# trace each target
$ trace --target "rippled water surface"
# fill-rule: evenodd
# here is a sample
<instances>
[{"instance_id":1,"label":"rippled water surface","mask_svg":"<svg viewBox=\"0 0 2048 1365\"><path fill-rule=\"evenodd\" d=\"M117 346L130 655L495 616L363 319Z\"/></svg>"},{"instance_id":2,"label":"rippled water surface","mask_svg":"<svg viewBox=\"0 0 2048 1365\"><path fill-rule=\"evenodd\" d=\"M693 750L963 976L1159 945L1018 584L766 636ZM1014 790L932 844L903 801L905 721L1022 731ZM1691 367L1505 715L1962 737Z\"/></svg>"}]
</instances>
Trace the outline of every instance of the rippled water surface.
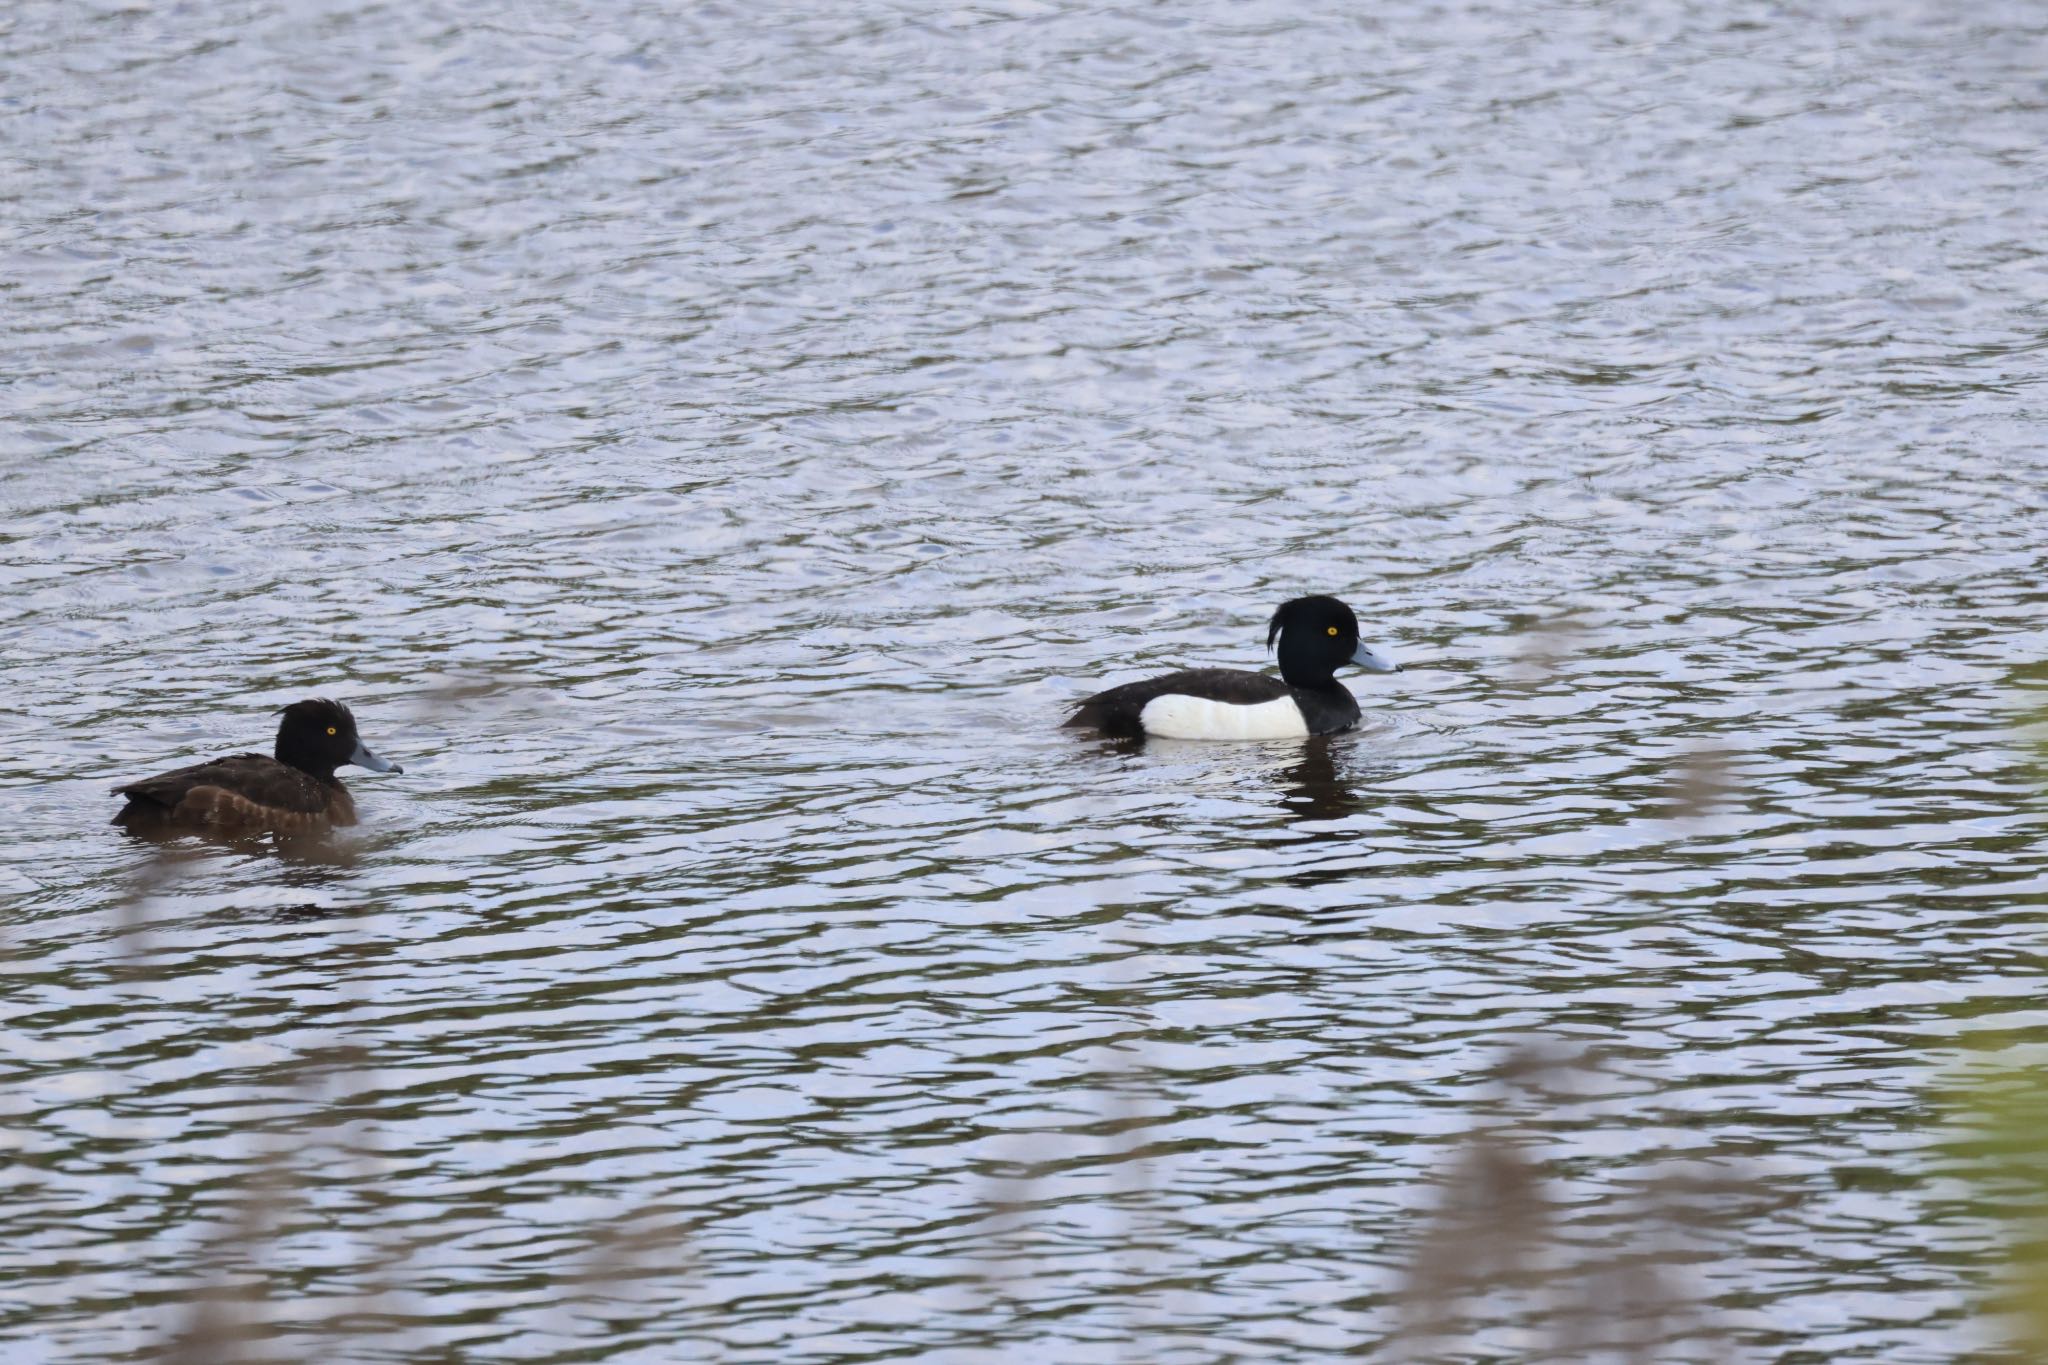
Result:
<instances>
[{"instance_id":1,"label":"rippled water surface","mask_svg":"<svg viewBox=\"0 0 2048 1365\"><path fill-rule=\"evenodd\" d=\"M0 1314L8 1361L144 1359L183 1332L190 1359L1184 1361L1382 1356L1591 1359L1601 1310L1648 1302L1655 1360L1950 1361L1987 1340L1975 1297L1997 1229L1944 1211L1929 1096L1971 1038L2039 1039L2046 859L2015 721L2043 651L2048 17L2034 4L1092 4L14 3L0 18L0 818L7 1192ZM1272 605L1315 589L1345 595L1410 670L1358 681L1366 724L1330 742L1114 749L1055 728L1078 695L1154 668L1258 665ZM110 783L270 740L270 707L339 695L405 774L352 780L365 820L327 845L138 844L108 827Z\"/></svg>"}]
</instances>

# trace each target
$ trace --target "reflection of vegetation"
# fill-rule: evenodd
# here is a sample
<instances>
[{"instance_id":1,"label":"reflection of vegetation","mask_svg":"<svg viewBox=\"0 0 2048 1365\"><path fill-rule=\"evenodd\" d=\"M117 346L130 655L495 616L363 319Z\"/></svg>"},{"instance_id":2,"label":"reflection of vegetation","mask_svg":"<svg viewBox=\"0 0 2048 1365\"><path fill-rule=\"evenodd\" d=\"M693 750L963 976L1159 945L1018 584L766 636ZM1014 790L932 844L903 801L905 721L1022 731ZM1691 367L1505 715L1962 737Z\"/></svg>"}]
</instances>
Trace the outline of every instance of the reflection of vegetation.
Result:
<instances>
[{"instance_id":1,"label":"reflection of vegetation","mask_svg":"<svg viewBox=\"0 0 2048 1365\"><path fill-rule=\"evenodd\" d=\"M2013 668L2008 677L2009 685L2031 697L2040 699L2021 713L2019 731L2031 758L2036 785L2048 793L2048 661Z\"/></svg>"},{"instance_id":2,"label":"reflection of vegetation","mask_svg":"<svg viewBox=\"0 0 2048 1365\"><path fill-rule=\"evenodd\" d=\"M226 1186L194 1190L204 1220L215 1225L200 1245L196 1270L205 1280L173 1289L135 1288L136 1305L153 1312L161 1335L144 1357L161 1365L263 1365L285 1361L384 1359L447 1361L470 1359L402 1287L434 1278L436 1239L390 1219L365 1236L348 1237L338 1229L330 1206L335 1190L365 1192L372 1203L394 1206L403 1201L381 1178L389 1168L375 1128L379 1112L362 1098L387 1092L370 1049L346 1042L292 1057L264 1088L265 1099L290 1115L247 1131L239 1152L214 1154L236 1164ZM518 1266L563 1337L592 1338L591 1359L606 1355L649 1315L638 1303L671 1304L678 1284L695 1275L687 1211L630 1205L589 1223ZM145 996L160 982L162 965L140 905L189 855L189 849L166 845L138 869L117 908L114 929L121 951L117 979Z\"/></svg>"},{"instance_id":3,"label":"reflection of vegetation","mask_svg":"<svg viewBox=\"0 0 2048 1365\"><path fill-rule=\"evenodd\" d=\"M2007 1268L1992 1289L1987 1306L2024 1360L2048 1361L2048 1050L2001 1029L1973 1037L1986 1054L1986 1064L1966 1071L1936 1098L1952 1123L1940 1155L1961 1196L1951 1203L1950 1213L2003 1230ZM2038 786L2048 792L2048 700L2023 709L2018 726ZM2025 695L2048 698L2048 661L2012 669L2008 682Z\"/></svg>"},{"instance_id":4,"label":"reflection of vegetation","mask_svg":"<svg viewBox=\"0 0 2048 1365\"><path fill-rule=\"evenodd\" d=\"M1491 1117L1467 1134L1435 1178L1436 1193L1405 1245L1387 1249L1403 1268L1395 1294L1371 1293L1355 1300L1384 1326L1352 1352L1386 1360L1714 1363L1741 1358L1737 1327L1715 1308L1704 1274L1738 1259L1758 1230L1789 1198L1732 1161L1700 1160L1649 1163L1601 1174L1596 1191L1579 1187L1577 1170L1543 1151L1560 1121L1581 1130L1627 1083L1591 1062L1522 1051L1501 1064L1495 1093L1474 1106ZM983 1240L979 1279L989 1307L1009 1320L1012 1345L1034 1340L1033 1302L1046 1291L1046 1265L1060 1250L1051 1227L1062 1215L1060 1176L1074 1167L1116 1158L1128 1182L1146 1183L1143 1072L1114 1077L1098 1099L1100 1116L1062 1131L1100 1144L1095 1151L1052 1154L1038 1145L985 1188L976 1220ZM1133 1284L1156 1284L1162 1271L1160 1232L1146 1212L1172 1203L1163 1190L1125 1187L1117 1204L1125 1215L1119 1250ZM1140 1316L1144 1297L1134 1294L1126 1322L1132 1359L1150 1359L1154 1321ZM1634 1124L1627 1111L1608 1109L1620 1129Z\"/></svg>"},{"instance_id":5,"label":"reflection of vegetation","mask_svg":"<svg viewBox=\"0 0 2048 1365\"><path fill-rule=\"evenodd\" d=\"M1440 1196L1414 1250L1401 1299L1403 1357L1424 1360L1500 1359L1627 1362L1727 1361L1735 1356L1734 1327L1713 1312L1692 1268L1739 1256L1747 1235L1784 1198L1742 1170L1723 1162L1694 1161L1646 1167L1619 1181L1633 1193L1589 1202L1577 1197L1567 1170L1542 1158L1537 1129L1510 1121L1475 1129L1442 1177ZM1500 1071L1507 1093L1500 1107L1546 1121L1593 1093L1611 1089L1611 1079L1595 1066L1525 1053L1511 1057Z\"/></svg>"},{"instance_id":6,"label":"reflection of vegetation","mask_svg":"<svg viewBox=\"0 0 2048 1365\"><path fill-rule=\"evenodd\" d=\"M1951 1215L2002 1229L2006 1242L2007 1268L1991 1291L1988 1307L2025 1360L2048 1360L2048 1055L2033 1051L2023 1060L2006 1059L1995 1067L1966 1075L1940 1101L1952 1118L1952 1130L1940 1153L1961 1196L1949 1208Z\"/></svg>"},{"instance_id":7,"label":"reflection of vegetation","mask_svg":"<svg viewBox=\"0 0 2048 1365\"><path fill-rule=\"evenodd\" d=\"M362 1359L458 1360L471 1358L452 1347L401 1290L402 1283L430 1278L435 1268L423 1262L434 1241L412 1241L395 1225L349 1246L347 1259L335 1264L332 1220L317 1206L323 1187L342 1177L357 1188L375 1189L378 1157L343 1117L258 1139L257 1159L242 1166L224 1199L223 1224L202 1246L201 1261L210 1280L201 1290L163 1297L165 1338L151 1358L165 1365L239 1365L243 1362ZM623 1335L645 1315L638 1303L672 1303L678 1283L694 1273L685 1224L673 1211L629 1207L617 1215L584 1225L569 1244L520 1267L563 1337L587 1336L601 1342ZM326 1092L355 1093L370 1079L359 1057L302 1058L292 1099L313 1102ZM286 1153L346 1153L356 1169L337 1172L328 1161L316 1173ZM294 1258L310 1241L322 1246L317 1272Z\"/></svg>"},{"instance_id":8,"label":"reflection of vegetation","mask_svg":"<svg viewBox=\"0 0 2048 1365\"><path fill-rule=\"evenodd\" d=\"M1440 1194L1408 1250L1397 1335L1358 1345L1379 1358L1418 1361L1501 1359L1585 1362L1725 1362L1738 1356L1734 1328L1710 1310L1694 1267L1724 1261L1775 1201L1742 1173L1701 1163L1638 1170L1629 1196L1584 1201L1566 1168L1540 1154L1542 1124L1613 1082L1594 1066L1520 1053L1500 1068L1501 1096L1483 1107L1510 1115L1471 1133L1440 1175ZM321 1117L252 1139L255 1153L220 1198L220 1225L204 1246L205 1289L161 1300L166 1332L152 1359L193 1365L318 1358L461 1359L401 1286L433 1275L420 1256L431 1248L394 1227L369 1235L338 1261L322 1205L337 1176L354 1189L376 1189L379 1154L345 1098L378 1090L371 1057L343 1049L294 1061L287 1082L293 1107ZM1160 1283L1162 1234L1144 1212L1158 1194L1146 1148L1145 1076L1136 1071L1109 1077L1096 1096L1101 1110L1064 1130L1097 1150L1054 1154L1037 1145L988 1188L971 1221L980 1227L981 1254L961 1261L962 1283L980 1287L983 1305L1006 1324L997 1339L1021 1348L1047 1331L1039 1306L1049 1262L1058 1261L1062 1175L1109 1158L1121 1174L1113 1203L1124 1213L1120 1257L1134 1284ZM569 1335L590 1340L593 1360L669 1313L699 1273L688 1220L675 1210L636 1209L584 1226L544 1266L525 1267L538 1306ZM1133 1359L1144 1359L1157 1322L1143 1314L1138 1296L1124 1322ZM322 1243L317 1271L301 1259L309 1238Z\"/></svg>"}]
</instances>

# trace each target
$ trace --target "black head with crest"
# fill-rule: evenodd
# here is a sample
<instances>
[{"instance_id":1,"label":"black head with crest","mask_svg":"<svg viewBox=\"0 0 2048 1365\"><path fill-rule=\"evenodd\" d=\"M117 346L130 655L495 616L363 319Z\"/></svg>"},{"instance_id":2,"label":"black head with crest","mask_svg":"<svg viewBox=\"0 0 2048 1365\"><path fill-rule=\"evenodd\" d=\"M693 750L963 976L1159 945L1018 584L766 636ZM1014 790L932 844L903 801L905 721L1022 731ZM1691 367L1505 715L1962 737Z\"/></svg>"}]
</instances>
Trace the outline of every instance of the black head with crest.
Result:
<instances>
[{"instance_id":1,"label":"black head with crest","mask_svg":"<svg viewBox=\"0 0 2048 1365\"><path fill-rule=\"evenodd\" d=\"M360 739L352 712L345 704L326 699L306 699L283 707L274 753L277 760L322 778L331 778L338 767L352 763L378 772L403 771L369 749Z\"/></svg>"},{"instance_id":2,"label":"black head with crest","mask_svg":"<svg viewBox=\"0 0 2048 1365\"><path fill-rule=\"evenodd\" d=\"M1324 595L1310 595L1283 602L1269 621L1268 649L1276 648L1282 676L1291 686L1310 687L1329 685L1337 668L1350 665L1374 672L1398 671L1398 666L1380 650L1361 642L1359 625L1353 610L1339 599Z\"/></svg>"}]
</instances>

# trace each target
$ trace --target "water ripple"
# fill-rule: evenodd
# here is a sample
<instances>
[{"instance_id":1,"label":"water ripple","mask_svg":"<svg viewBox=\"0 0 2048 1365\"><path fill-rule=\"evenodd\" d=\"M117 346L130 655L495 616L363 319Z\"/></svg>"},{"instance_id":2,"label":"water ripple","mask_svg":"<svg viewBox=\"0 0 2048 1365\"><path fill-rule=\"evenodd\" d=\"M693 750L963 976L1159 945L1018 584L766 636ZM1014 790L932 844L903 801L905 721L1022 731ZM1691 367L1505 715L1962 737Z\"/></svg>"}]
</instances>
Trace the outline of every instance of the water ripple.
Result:
<instances>
[{"instance_id":1,"label":"water ripple","mask_svg":"<svg viewBox=\"0 0 2048 1365\"><path fill-rule=\"evenodd\" d=\"M1 21L6 385L0 793L10 1209L1 1334L19 1360L199 1358L906 1360L1320 1358L1594 1359L1591 1330L1673 1360L1952 1360L1985 1340L1975 1288L2000 1246L1984 1216L1938 1216L1930 1092L1964 1051L2040 1040L2040 771L2013 732L2042 655L2044 464L2031 420L2044 340L2042 20L2031 8L1453 7L978 5L398 8L261 0L204 8L27 2ZM1342 591L1411 668L1364 683L1366 725L1329 742L1122 751L1053 728L1076 696L1153 668L1253 664L1272 603L1307 588ZM112 781L264 737L267 707L343 694L407 774L357 784L366 823L320 847L130 845L105 829Z\"/></svg>"}]
</instances>

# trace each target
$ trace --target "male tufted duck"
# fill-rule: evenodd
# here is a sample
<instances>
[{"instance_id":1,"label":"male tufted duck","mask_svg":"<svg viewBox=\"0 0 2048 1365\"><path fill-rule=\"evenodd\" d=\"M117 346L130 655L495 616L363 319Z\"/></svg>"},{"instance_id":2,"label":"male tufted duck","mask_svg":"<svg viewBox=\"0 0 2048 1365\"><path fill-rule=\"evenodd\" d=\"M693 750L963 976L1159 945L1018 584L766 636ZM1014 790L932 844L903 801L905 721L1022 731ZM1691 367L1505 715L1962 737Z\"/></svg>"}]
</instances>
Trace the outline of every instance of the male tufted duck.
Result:
<instances>
[{"instance_id":1,"label":"male tufted duck","mask_svg":"<svg viewBox=\"0 0 2048 1365\"><path fill-rule=\"evenodd\" d=\"M355 803L334 772L350 762L378 772L403 772L399 766L376 755L359 739L354 716L344 704L312 698L283 707L273 757L244 753L183 768L113 789L129 800L112 822L137 833L184 829L211 829L245 833L309 833L356 823Z\"/></svg>"},{"instance_id":2,"label":"male tufted duck","mask_svg":"<svg viewBox=\"0 0 2048 1365\"><path fill-rule=\"evenodd\" d=\"M1113 687L1083 700L1065 725L1122 737L1149 735L1166 738L1251 740L1305 737L1340 732L1357 725L1361 712L1351 693L1333 677L1336 668L1349 663L1371 672L1396 672L1400 666L1381 650L1360 642L1357 619L1349 607L1333 597L1314 595L1283 602L1269 622L1268 648L1277 643L1281 677L1222 668L1189 670Z\"/></svg>"}]
</instances>

